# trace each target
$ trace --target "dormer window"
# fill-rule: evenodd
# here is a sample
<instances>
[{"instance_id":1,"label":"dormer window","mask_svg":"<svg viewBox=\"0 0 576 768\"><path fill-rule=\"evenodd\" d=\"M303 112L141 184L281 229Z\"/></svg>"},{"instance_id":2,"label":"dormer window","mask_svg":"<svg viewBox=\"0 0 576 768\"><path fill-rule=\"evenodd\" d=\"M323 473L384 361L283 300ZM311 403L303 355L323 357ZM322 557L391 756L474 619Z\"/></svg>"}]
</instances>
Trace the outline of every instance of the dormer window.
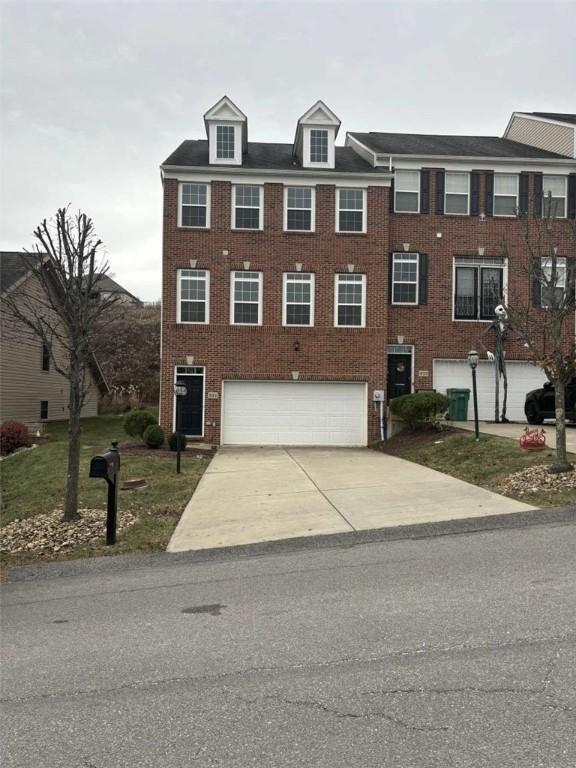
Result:
<instances>
[{"instance_id":1,"label":"dormer window","mask_svg":"<svg viewBox=\"0 0 576 768\"><path fill-rule=\"evenodd\" d=\"M310 162L315 163L328 163L328 129L310 129Z\"/></svg>"},{"instance_id":2,"label":"dormer window","mask_svg":"<svg viewBox=\"0 0 576 768\"><path fill-rule=\"evenodd\" d=\"M228 97L225 96L206 113L204 117L208 139L209 161L210 165L242 165L243 154L247 148L247 118L241 111Z\"/></svg>"},{"instance_id":3,"label":"dormer window","mask_svg":"<svg viewBox=\"0 0 576 768\"><path fill-rule=\"evenodd\" d=\"M216 155L217 159L234 159L235 155L235 130L234 126L222 125L216 125Z\"/></svg>"},{"instance_id":4,"label":"dormer window","mask_svg":"<svg viewBox=\"0 0 576 768\"><path fill-rule=\"evenodd\" d=\"M335 141L340 124L340 120L322 101L318 101L298 120L293 152L294 156L303 168L315 168L334 169L336 156Z\"/></svg>"}]
</instances>

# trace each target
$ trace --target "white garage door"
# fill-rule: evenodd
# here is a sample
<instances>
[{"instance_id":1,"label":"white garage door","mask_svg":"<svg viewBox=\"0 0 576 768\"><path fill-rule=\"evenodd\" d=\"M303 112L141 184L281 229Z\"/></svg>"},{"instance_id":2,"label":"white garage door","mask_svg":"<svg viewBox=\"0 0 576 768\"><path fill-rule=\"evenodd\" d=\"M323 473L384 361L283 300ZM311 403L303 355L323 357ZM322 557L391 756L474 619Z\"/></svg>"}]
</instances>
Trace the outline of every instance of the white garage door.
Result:
<instances>
[{"instance_id":1,"label":"white garage door","mask_svg":"<svg viewBox=\"0 0 576 768\"><path fill-rule=\"evenodd\" d=\"M365 446L367 441L366 383L227 381L223 384L222 429L222 443L237 445L306 445Z\"/></svg>"},{"instance_id":2,"label":"white garage door","mask_svg":"<svg viewBox=\"0 0 576 768\"><path fill-rule=\"evenodd\" d=\"M531 390L541 387L547 379L541 369L527 362L507 361L508 393L507 418L516 421L525 421L524 409L525 395ZM471 372L467 361L457 360L433 360L433 387L444 394L448 388L472 388ZM477 370L477 380L479 415L480 420L494 421L495 382L494 375L494 364L486 360L481 360ZM472 394L471 394L468 415L469 420L473 418ZM500 395L500 413L502 405L503 389L501 378Z\"/></svg>"}]
</instances>

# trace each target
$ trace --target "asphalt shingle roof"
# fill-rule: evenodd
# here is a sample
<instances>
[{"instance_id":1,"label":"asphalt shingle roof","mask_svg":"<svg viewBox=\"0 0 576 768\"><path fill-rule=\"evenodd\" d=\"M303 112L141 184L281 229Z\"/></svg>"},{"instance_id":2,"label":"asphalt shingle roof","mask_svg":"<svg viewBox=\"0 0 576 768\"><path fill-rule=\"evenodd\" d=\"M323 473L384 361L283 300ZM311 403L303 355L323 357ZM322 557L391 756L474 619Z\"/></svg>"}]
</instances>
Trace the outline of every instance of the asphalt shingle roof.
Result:
<instances>
[{"instance_id":1,"label":"asphalt shingle roof","mask_svg":"<svg viewBox=\"0 0 576 768\"><path fill-rule=\"evenodd\" d=\"M401 133L382 133L374 132L364 133L350 132L352 136L375 152L394 155L444 156L506 158L564 158L565 156L499 137L477 136L408 134Z\"/></svg>"},{"instance_id":2,"label":"asphalt shingle roof","mask_svg":"<svg viewBox=\"0 0 576 768\"><path fill-rule=\"evenodd\" d=\"M0 252L0 292L3 293L24 276L29 271L30 266L27 260L31 257L21 252Z\"/></svg>"},{"instance_id":3,"label":"asphalt shingle roof","mask_svg":"<svg viewBox=\"0 0 576 768\"><path fill-rule=\"evenodd\" d=\"M537 112L536 112L525 113L530 114L534 116L548 119L555 120L576 125L576 114L564 113Z\"/></svg>"},{"instance_id":4,"label":"asphalt shingle roof","mask_svg":"<svg viewBox=\"0 0 576 768\"><path fill-rule=\"evenodd\" d=\"M293 156L293 144L255 142L248 142L247 150L243 158L242 167L251 169L270 170L309 170L313 173L322 173L325 169L303 169ZM169 166L188 166L201 167L209 167L208 140L185 140L162 164ZM381 173L381 170L375 169L349 147L336 147L335 162L335 171L369 173ZM238 166L229 166L233 168Z\"/></svg>"}]
</instances>

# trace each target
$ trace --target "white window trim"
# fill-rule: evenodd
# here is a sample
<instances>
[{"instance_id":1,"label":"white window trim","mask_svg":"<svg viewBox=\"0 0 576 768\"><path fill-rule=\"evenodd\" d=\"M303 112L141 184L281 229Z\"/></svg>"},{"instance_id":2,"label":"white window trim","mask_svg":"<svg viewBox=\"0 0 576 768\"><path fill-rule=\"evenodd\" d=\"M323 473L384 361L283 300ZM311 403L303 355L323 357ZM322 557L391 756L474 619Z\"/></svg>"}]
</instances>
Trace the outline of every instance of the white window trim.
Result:
<instances>
[{"instance_id":1,"label":"white window trim","mask_svg":"<svg viewBox=\"0 0 576 768\"><path fill-rule=\"evenodd\" d=\"M230 324L237 326L257 327L262 325L263 307L263 274L261 271L253 270L248 270L249 273L257 272L259 285L258 302L258 319L257 323L245 323L235 322L234 318L235 298L234 286L235 284L235 275L242 275L246 273L241 270L232 270L230 277Z\"/></svg>"},{"instance_id":2,"label":"white window trim","mask_svg":"<svg viewBox=\"0 0 576 768\"><path fill-rule=\"evenodd\" d=\"M209 161L210 165L242 165L242 124L224 120L217 120L209 123ZM217 158L217 126L234 127L234 150L235 154L234 158Z\"/></svg>"},{"instance_id":3,"label":"white window trim","mask_svg":"<svg viewBox=\"0 0 576 768\"><path fill-rule=\"evenodd\" d=\"M338 294L339 278L349 276L350 274L358 276L358 273L335 273L334 294L334 327L339 328L349 328L351 329L366 328L366 274L361 275L362 279L361 283L362 289L361 320L361 325L342 325L338 324L338 309L339 305L338 300Z\"/></svg>"},{"instance_id":4,"label":"white window trim","mask_svg":"<svg viewBox=\"0 0 576 768\"><path fill-rule=\"evenodd\" d=\"M493 216L501 218L514 218L517 216L517 212L510 214L500 214L496 213L496 198L499 197L507 198L513 196L506 194L496 194L496 178L504 176L514 176L516 179L515 210L516 212L519 207L519 175L511 173L494 173L494 180L493 203Z\"/></svg>"},{"instance_id":5,"label":"white window trim","mask_svg":"<svg viewBox=\"0 0 576 768\"><path fill-rule=\"evenodd\" d=\"M292 272L290 273L283 273L282 304L282 325L289 328L306 327L314 327L315 295L315 273L300 273ZM310 324L287 324L287 295L288 275L290 274L307 274L310 278Z\"/></svg>"},{"instance_id":6,"label":"white window trim","mask_svg":"<svg viewBox=\"0 0 576 768\"><path fill-rule=\"evenodd\" d=\"M419 291L420 269L420 254L415 252L393 252L392 257L392 277L391 275L392 290L391 303L395 306L417 306L419 303ZM394 264L396 256L416 256L416 300L413 302L400 302L394 300L394 286L396 283L401 284L408 284L412 285L414 283L408 283L405 281L394 281Z\"/></svg>"},{"instance_id":7,"label":"white window trim","mask_svg":"<svg viewBox=\"0 0 576 768\"><path fill-rule=\"evenodd\" d=\"M304 185L294 184L289 184L284 186L284 201L283 224L283 228L284 232L311 233L315 232L316 202L316 188ZM311 189L311 228L306 230L288 229L288 188L307 189ZM307 209L290 209L293 210L309 210Z\"/></svg>"},{"instance_id":8,"label":"white window trim","mask_svg":"<svg viewBox=\"0 0 576 768\"><path fill-rule=\"evenodd\" d=\"M547 198L547 195L544 190L544 178L547 177L563 178L564 182L564 194L561 196L553 196L551 200L560 199L564 200L564 216L556 216L553 218L563 219L567 219L568 197L568 177L562 174L543 174L542 180L543 182L542 201L541 206L541 216L544 216L544 205Z\"/></svg>"},{"instance_id":9,"label":"white window trim","mask_svg":"<svg viewBox=\"0 0 576 768\"><path fill-rule=\"evenodd\" d=\"M556 264L557 276L563 275L562 280L557 281L555 288L559 288L565 291L568 277L568 263L566 257L558 257L556 259ZM540 257L540 261L542 273L546 280L551 280L552 261L551 257L545 257ZM547 286L541 282L540 294L541 292L540 308L545 309L549 309L551 305L543 303L544 297L544 291ZM550 270L550 275L549 277L545 275L545 269L549 266Z\"/></svg>"},{"instance_id":10,"label":"white window trim","mask_svg":"<svg viewBox=\"0 0 576 768\"><path fill-rule=\"evenodd\" d=\"M320 125L309 125L303 126L302 138L303 144L303 168L335 169L335 127L318 124ZM314 162L310 159L311 139L311 130L327 130L328 134L328 158L327 162Z\"/></svg>"},{"instance_id":11,"label":"white window trim","mask_svg":"<svg viewBox=\"0 0 576 768\"><path fill-rule=\"evenodd\" d=\"M182 268L177 270L177 324L194 325L209 325L210 301L210 273L208 270L198 269ZM183 321L181 318L181 293L182 273L183 271L192 272L204 272L205 274L206 291L205 308L205 321Z\"/></svg>"},{"instance_id":12,"label":"white window trim","mask_svg":"<svg viewBox=\"0 0 576 768\"><path fill-rule=\"evenodd\" d=\"M455 318L455 311L456 283L456 266L466 266L466 264L457 264L454 256L452 262L452 307L451 311L452 315L452 321L459 323L490 323L494 320L482 319L473 319ZM503 295L504 303L507 304L508 300L508 259L506 258L503 265L498 268L503 268L503 274L502 278L503 282ZM474 259L470 259L470 266L483 266L474 262ZM491 266L487 264L484 266Z\"/></svg>"},{"instance_id":13,"label":"white window trim","mask_svg":"<svg viewBox=\"0 0 576 768\"><path fill-rule=\"evenodd\" d=\"M235 231L244 232L262 231L264 222L264 186L257 184L234 184L232 190L231 229ZM260 189L259 200L259 227L255 228L236 227L236 191L239 186L248 186L257 187ZM239 206L245 208L256 208L256 206Z\"/></svg>"},{"instance_id":14,"label":"white window trim","mask_svg":"<svg viewBox=\"0 0 576 768\"><path fill-rule=\"evenodd\" d=\"M420 169L398 168L396 173L405 171L410 172L416 171L418 174L418 184L416 190L410 189L402 189L398 187L398 178L396 174L394 180L394 212L397 213L416 215L420 214L421 204L421 173ZM412 194L417 194L417 198L418 202L416 211L408 211L398 210L396 202L398 192L404 192Z\"/></svg>"},{"instance_id":15,"label":"white window trim","mask_svg":"<svg viewBox=\"0 0 576 768\"><path fill-rule=\"evenodd\" d=\"M336 193L335 198L336 202L335 215L335 231L342 234L355 235L365 234L367 231L367 190L356 187L348 186L343 187L336 187ZM340 230L339 224L340 202L340 193L344 190L362 191L362 231ZM353 211L357 212L358 209L341 209L345 211Z\"/></svg>"},{"instance_id":16,"label":"white window trim","mask_svg":"<svg viewBox=\"0 0 576 768\"><path fill-rule=\"evenodd\" d=\"M445 171L445 179L444 202L444 214L452 216L470 216L470 192L471 194L470 185L471 183L470 178L470 174L465 172L461 172ZM451 193L446 191L446 177L450 175L457 175L461 176L465 175L467 178L467 208L465 213L449 212L447 210L447 195L462 195L465 193Z\"/></svg>"},{"instance_id":17,"label":"white window trim","mask_svg":"<svg viewBox=\"0 0 576 768\"><path fill-rule=\"evenodd\" d=\"M211 184L204 182L180 182L178 188L178 222L177 227L185 229L193 229L206 230L210 228L211 198ZM206 186L206 225L201 227L200 226L182 225L183 189L183 184L194 184Z\"/></svg>"}]
</instances>

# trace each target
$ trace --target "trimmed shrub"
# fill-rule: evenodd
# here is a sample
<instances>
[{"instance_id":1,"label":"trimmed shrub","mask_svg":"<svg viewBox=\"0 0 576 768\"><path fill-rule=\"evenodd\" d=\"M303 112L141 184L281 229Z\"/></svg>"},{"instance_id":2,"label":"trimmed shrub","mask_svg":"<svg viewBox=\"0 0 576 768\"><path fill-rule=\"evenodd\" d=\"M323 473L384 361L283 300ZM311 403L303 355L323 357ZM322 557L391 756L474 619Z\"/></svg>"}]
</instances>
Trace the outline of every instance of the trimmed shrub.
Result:
<instances>
[{"instance_id":1,"label":"trimmed shrub","mask_svg":"<svg viewBox=\"0 0 576 768\"><path fill-rule=\"evenodd\" d=\"M30 439L27 426L19 421L12 420L1 423L0 430L0 454L7 455L13 452L20 447L26 447L30 445Z\"/></svg>"},{"instance_id":2,"label":"trimmed shrub","mask_svg":"<svg viewBox=\"0 0 576 768\"><path fill-rule=\"evenodd\" d=\"M390 401L390 408L393 414L403 421L409 429L417 430L429 428L437 424L439 415L448 409L448 398L444 395L434 392L419 392L401 396Z\"/></svg>"},{"instance_id":3,"label":"trimmed shrub","mask_svg":"<svg viewBox=\"0 0 576 768\"><path fill-rule=\"evenodd\" d=\"M153 449L160 448L164 442L164 435L163 431L158 424L150 424L145 430L143 434L143 439L146 446Z\"/></svg>"},{"instance_id":4,"label":"trimmed shrub","mask_svg":"<svg viewBox=\"0 0 576 768\"><path fill-rule=\"evenodd\" d=\"M127 434L133 437L139 437L143 438L145 430L150 426L158 423L156 418L152 412L143 409L130 412L124 419L123 427Z\"/></svg>"},{"instance_id":5,"label":"trimmed shrub","mask_svg":"<svg viewBox=\"0 0 576 768\"><path fill-rule=\"evenodd\" d=\"M180 450L182 451L186 449L187 441L186 436L181 433L173 432L168 439L168 444L171 451L178 451L178 444L180 444Z\"/></svg>"}]
</instances>

